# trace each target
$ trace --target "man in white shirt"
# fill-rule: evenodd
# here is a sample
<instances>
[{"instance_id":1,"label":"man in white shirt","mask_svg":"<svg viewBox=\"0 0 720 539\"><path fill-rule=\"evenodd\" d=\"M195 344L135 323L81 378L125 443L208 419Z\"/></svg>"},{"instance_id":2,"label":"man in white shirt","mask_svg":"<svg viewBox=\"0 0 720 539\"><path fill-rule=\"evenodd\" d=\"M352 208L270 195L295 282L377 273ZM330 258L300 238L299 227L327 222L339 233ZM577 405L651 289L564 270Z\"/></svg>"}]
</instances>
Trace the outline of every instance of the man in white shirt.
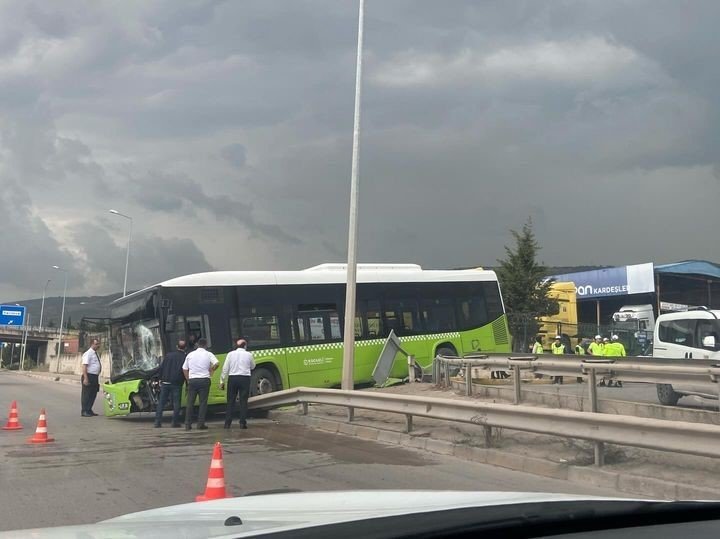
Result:
<instances>
[{"instance_id":1,"label":"man in white shirt","mask_svg":"<svg viewBox=\"0 0 720 539\"><path fill-rule=\"evenodd\" d=\"M191 430L192 414L196 396L199 396L198 429L203 431L208 428L205 423L212 372L218 368L219 362L213 354L206 350L207 341L204 337L197 341L197 348L186 356L182 369L185 377L188 382L186 415L185 420L185 430Z\"/></svg>"},{"instance_id":2,"label":"man in white shirt","mask_svg":"<svg viewBox=\"0 0 720 539\"><path fill-rule=\"evenodd\" d=\"M97 352L100 344L98 339L93 339L90 348L82 355L82 375L81 380L82 384L81 393L81 417L92 417L98 415L92 410L99 388L99 375L101 371L101 364Z\"/></svg>"},{"instance_id":3,"label":"man in white shirt","mask_svg":"<svg viewBox=\"0 0 720 539\"><path fill-rule=\"evenodd\" d=\"M250 388L251 372L255 367L254 356L246 350L247 346L246 340L240 338L236 343L236 349L227 354L221 374L220 388L223 389L225 378L228 377L227 404L224 428L229 429L231 425L236 405L236 399L239 400L239 422L242 429L247 429L246 415Z\"/></svg>"}]
</instances>

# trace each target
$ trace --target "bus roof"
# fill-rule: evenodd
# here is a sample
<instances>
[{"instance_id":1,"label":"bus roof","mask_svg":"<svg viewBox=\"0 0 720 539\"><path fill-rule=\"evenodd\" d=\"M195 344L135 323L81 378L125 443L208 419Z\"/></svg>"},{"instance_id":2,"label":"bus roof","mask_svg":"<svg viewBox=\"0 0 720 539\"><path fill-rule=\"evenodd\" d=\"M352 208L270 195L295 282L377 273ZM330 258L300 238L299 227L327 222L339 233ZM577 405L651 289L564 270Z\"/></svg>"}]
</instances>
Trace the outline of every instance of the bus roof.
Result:
<instances>
[{"instance_id":1,"label":"bus roof","mask_svg":"<svg viewBox=\"0 0 720 539\"><path fill-rule=\"evenodd\" d=\"M230 286L270 285L319 284L341 284L346 282L346 264L324 264L303 270L295 271L219 271L191 274L170 279L136 292L114 301L118 303L155 288L204 287ZM433 282L498 281L495 272L481 269L451 270L423 270L421 266L414 264L358 264L357 283L398 282Z\"/></svg>"}]
</instances>

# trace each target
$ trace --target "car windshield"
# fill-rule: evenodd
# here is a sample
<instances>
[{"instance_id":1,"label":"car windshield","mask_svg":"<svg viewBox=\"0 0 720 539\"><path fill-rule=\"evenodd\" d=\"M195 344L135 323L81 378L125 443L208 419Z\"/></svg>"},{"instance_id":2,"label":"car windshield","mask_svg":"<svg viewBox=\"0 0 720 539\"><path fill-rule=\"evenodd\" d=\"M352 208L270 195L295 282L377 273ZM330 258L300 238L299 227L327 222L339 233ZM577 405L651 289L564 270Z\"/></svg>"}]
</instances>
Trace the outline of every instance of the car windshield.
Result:
<instances>
[{"instance_id":1,"label":"car windshield","mask_svg":"<svg viewBox=\"0 0 720 539\"><path fill-rule=\"evenodd\" d=\"M460 508L469 490L474 506L514 500L540 505L555 496L720 499L720 245L713 232L720 223L720 0L0 0L0 532L37 526L88 525L130 513L183 505L158 514L173 536L192 537L198 519L219 535L252 535L258 521L288 525L340 515L410 514L410 509ZM141 528L142 514L115 535L163 536ZM576 519L597 517L592 500ZM402 522L378 530L403 533ZM296 490L316 497L282 497Z\"/></svg>"}]
</instances>

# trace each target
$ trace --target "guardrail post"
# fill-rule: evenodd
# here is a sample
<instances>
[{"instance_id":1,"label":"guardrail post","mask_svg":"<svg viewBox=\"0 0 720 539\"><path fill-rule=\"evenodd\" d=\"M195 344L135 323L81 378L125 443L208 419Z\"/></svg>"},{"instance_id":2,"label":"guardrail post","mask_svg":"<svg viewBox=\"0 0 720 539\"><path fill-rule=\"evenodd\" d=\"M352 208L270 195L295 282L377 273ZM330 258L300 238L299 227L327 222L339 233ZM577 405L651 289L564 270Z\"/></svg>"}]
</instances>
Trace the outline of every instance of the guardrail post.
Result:
<instances>
[{"instance_id":1,"label":"guardrail post","mask_svg":"<svg viewBox=\"0 0 720 539\"><path fill-rule=\"evenodd\" d=\"M513 374L514 380L513 378L514 392L514 404L520 404L522 399L521 393L521 389L520 366L515 364L513 367Z\"/></svg>"},{"instance_id":2,"label":"guardrail post","mask_svg":"<svg viewBox=\"0 0 720 539\"><path fill-rule=\"evenodd\" d=\"M409 383L413 383L416 381L415 378L415 359L413 355L408 355L407 357L408 369L408 377Z\"/></svg>"},{"instance_id":3,"label":"guardrail post","mask_svg":"<svg viewBox=\"0 0 720 539\"><path fill-rule=\"evenodd\" d=\"M590 368L588 381L590 402L591 412L598 413L597 380L596 372L594 368ZM602 467L604 464L604 443L596 441L594 444L594 462L597 467Z\"/></svg>"},{"instance_id":4,"label":"guardrail post","mask_svg":"<svg viewBox=\"0 0 720 539\"><path fill-rule=\"evenodd\" d=\"M412 431L413 427L413 416L410 414L405 414L406 418L406 432L409 433Z\"/></svg>"},{"instance_id":5,"label":"guardrail post","mask_svg":"<svg viewBox=\"0 0 720 539\"><path fill-rule=\"evenodd\" d=\"M466 396L472 396L473 392L472 381L472 366L468 363L465 368L466 390Z\"/></svg>"},{"instance_id":6,"label":"guardrail post","mask_svg":"<svg viewBox=\"0 0 720 539\"><path fill-rule=\"evenodd\" d=\"M450 376L450 366L448 362L444 362L444 387L448 387L449 388L451 387Z\"/></svg>"},{"instance_id":7,"label":"guardrail post","mask_svg":"<svg viewBox=\"0 0 720 539\"><path fill-rule=\"evenodd\" d=\"M302 402L302 415L308 415L308 403L306 402Z\"/></svg>"},{"instance_id":8,"label":"guardrail post","mask_svg":"<svg viewBox=\"0 0 720 539\"><path fill-rule=\"evenodd\" d=\"M349 406L348 409L348 414L347 419L348 417L348 422L352 422L354 419L354 407Z\"/></svg>"}]
</instances>

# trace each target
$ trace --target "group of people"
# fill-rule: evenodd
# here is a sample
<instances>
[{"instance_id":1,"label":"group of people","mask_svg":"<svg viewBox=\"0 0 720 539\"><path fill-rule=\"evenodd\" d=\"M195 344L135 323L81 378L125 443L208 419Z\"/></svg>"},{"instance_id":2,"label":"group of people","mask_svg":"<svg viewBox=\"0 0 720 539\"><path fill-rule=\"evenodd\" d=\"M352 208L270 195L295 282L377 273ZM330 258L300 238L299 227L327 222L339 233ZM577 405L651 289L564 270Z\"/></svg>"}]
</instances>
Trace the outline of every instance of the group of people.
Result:
<instances>
[{"instance_id":1,"label":"group of people","mask_svg":"<svg viewBox=\"0 0 720 539\"><path fill-rule=\"evenodd\" d=\"M600 335L596 335L593 341L586 338L581 339L572 351L568 350L561 335L557 335L550 347L550 353L557 355L567 354L584 355L589 355L603 357L624 357L627 355L624 345L620 341L618 335L613 334L610 338L604 338ZM532 347L532 354L542 354L546 352L543 347L542 336L538 335ZM608 387L622 387L622 382L609 380L607 384ZM563 384L563 377L553 377L553 383ZM604 379L598 385L605 387L606 383Z\"/></svg>"},{"instance_id":2,"label":"group of people","mask_svg":"<svg viewBox=\"0 0 720 539\"><path fill-rule=\"evenodd\" d=\"M187 384L187 398L185 418L185 430L192 430L193 409L196 399L200 399L197 420L197 429L204 430L209 429L205 423L213 371L219 368L219 361L214 354L207 349L207 339L201 338L196 340L192 338L187 341L179 339L176 349L166 354L161 363L159 374L160 389L157 406L154 426L158 428L162 426L163 412L168 401L172 402L173 413L171 427L180 428L181 396L183 385ZM222 368L220 379L220 389L225 391L227 379L227 404L224 428L229 429L238 406L239 424L242 429L247 429L246 417L252 370L255 366L254 356L247 349L248 345L246 339L238 339L234 350L228 353ZM82 370L81 417L91 417L97 415L92 410L99 388L99 377L101 370L101 363L97 353L100 343L94 338L90 347L82 356Z\"/></svg>"},{"instance_id":3,"label":"group of people","mask_svg":"<svg viewBox=\"0 0 720 539\"><path fill-rule=\"evenodd\" d=\"M180 427L180 398L183 385L187 383L187 398L185 418L185 430L192 430L193 409L196 399L199 399L197 430L208 430L205 422L210 391L212 374L219 366L219 362L213 353L207 350L207 339L199 338L195 350L188 350L185 340L178 341L176 350L167 354L161 363L160 376L160 393L156 411L155 428L161 427L164 408L170 398L173 406L172 427ZM224 428L230 429L236 408L239 403L239 424L242 429L247 429L247 404L250 391L251 370L255 368L254 356L247 349L247 340L238 338L235 349L227 354L220 377L220 389L224 391L227 378L227 404Z\"/></svg>"}]
</instances>

